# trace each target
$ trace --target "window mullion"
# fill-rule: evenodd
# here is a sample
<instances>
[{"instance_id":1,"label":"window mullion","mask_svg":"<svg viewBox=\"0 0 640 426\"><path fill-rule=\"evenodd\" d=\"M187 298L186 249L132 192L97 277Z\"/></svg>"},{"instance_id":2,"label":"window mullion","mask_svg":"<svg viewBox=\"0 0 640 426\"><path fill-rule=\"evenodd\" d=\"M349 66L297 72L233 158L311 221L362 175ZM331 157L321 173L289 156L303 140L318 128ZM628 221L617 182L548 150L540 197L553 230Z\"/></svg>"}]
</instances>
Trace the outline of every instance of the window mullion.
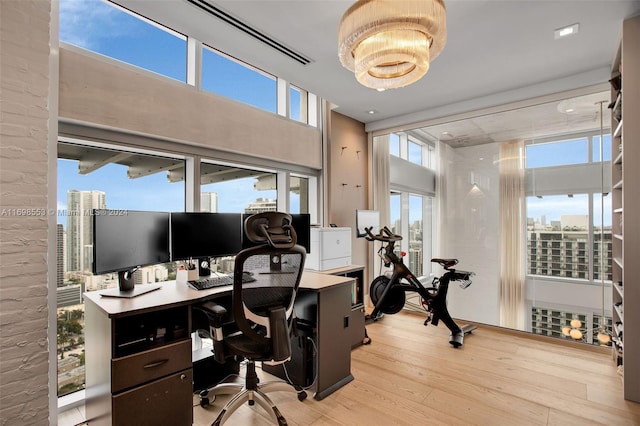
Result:
<instances>
[{"instance_id":1,"label":"window mullion","mask_svg":"<svg viewBox=\"0 0 640 426\"><path fill-rule=\"evenodd\" d=\"M187 84L193 86L199 90L201 89L202 75L202 43L198 40L192 37L187 37Z\"/></svg>"},{"instance_id":2,"label":"window mullion","mask_svg":"<svg viewBox=\"0 0 640 426\"><path fill-rule=\"evenodd\" d=\"M276 96L277 102L277 114L285 117L289 117L290 99L289 87L289 83L285 80L281 78L277 78L277 92Z\"/></svg>"}]
</instances>

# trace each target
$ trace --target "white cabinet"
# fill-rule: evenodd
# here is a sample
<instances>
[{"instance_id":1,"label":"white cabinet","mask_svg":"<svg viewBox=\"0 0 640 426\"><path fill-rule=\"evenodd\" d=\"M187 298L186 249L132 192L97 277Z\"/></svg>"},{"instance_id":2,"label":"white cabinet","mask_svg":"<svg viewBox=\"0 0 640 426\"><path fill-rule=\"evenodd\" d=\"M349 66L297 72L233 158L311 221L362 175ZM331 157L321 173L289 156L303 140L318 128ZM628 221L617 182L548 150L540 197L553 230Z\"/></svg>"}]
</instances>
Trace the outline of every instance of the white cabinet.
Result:
<instances>
[{"instance_id":1,"label":"white cabinet","mask_svg":"<svg viewBox=\"0 0 640 426\"><path fill-rule=\"evenodd\" d=\"M322 271L351 265L351 250L352 232L351 228L345 227L328 228L312 227L310 235L310 252L307 256L305 266L308 269Z\"/></svg>"}]
</instances>

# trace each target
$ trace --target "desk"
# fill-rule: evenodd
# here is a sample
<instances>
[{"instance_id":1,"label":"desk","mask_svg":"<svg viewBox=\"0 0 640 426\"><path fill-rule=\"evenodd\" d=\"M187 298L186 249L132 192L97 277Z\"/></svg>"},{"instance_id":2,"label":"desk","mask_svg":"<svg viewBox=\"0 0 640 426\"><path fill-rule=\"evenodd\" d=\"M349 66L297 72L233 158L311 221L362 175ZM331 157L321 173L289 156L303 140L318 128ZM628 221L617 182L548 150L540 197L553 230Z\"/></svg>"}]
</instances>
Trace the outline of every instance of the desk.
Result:
<instances>
[{"instance_id":1,"label":"desk","mask_svg":"<svg viewBox=\"0 0 640 426\"><path fill-rule=\"evenodd\" d=\"M99 291L84 293L85 313L86 412L90 424L150 424L188 425L192 423L193 377L191 334L191 306L209 300L230 298L231 286L199 291L170 281L163 284L161 289L130 299L102 297ZM321 399L353 379L350 370L351 331L349 325L352 278L304 271L296 304L296 315L315 324L317 328L314 338L318 350L315 399Z\"/></svg>"}]
</instances>

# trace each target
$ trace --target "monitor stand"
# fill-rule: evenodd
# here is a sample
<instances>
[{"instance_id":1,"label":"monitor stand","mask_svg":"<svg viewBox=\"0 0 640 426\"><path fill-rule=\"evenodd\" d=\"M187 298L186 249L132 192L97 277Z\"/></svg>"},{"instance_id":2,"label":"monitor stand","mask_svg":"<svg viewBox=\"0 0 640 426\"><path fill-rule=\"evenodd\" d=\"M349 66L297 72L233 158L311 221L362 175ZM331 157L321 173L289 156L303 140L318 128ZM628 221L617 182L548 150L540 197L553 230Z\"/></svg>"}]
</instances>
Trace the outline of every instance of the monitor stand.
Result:
<instances>
[{"instance_id":1,"label":"monitor stand","mask_svg":"<svg viewBox=\"0 0 640 426\"><path fill-rule=\"evenodd\" d=\"M270 254L270 268L268 272L260 272L260 274L293 274L295 271L288 269L283 270L281 262L282 260L282 256L278 254Z\"/></svg>"},{"instance_id":2,"label":"monitor stand","mask_svg":"<svg viewBox=\"0 0 640 426\"><path fill-rule=\"evenodd\" d=\"M131 298L157 290L161 288L161 285L157 284L143 284L135 286L134 278L133 274L137 268L130 270L118 272L119 287L117 288L105 290L100 292L100 295L104 297Z\"/></svg>"}]
</instances>

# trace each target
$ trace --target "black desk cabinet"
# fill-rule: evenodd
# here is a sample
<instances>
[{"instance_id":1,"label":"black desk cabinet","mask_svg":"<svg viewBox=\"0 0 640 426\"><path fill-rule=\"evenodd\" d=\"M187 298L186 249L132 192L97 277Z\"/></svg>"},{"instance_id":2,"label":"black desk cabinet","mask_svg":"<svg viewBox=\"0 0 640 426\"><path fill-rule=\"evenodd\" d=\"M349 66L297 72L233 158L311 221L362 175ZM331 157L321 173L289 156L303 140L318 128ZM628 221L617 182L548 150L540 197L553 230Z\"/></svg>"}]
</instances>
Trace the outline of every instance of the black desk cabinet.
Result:
<instances>
[{"instance_id":1,"label":"black desk cabinet","mask_svg":"<svg viewBox=\"0 0 640 426\"><path fill-rule=\"evenodd\" d=\"M91 356L86 357L87 382L86 399L87 418L91 420L91 424L118 425L157 425L161 424L192 425L192 350L189 329L189 311L187 306L115 318L110 318L87 302L85 313L87 327L85 335L86 346L91 348Z\"/></svg>"},{"instance_id":2,"label":"black desk cabinet","mask_svg":"<svg viewBox=\"0 0 640 426\"><path fill-rule=\"evenodd\" d=\"M353 377L350 370L351 362L351 347L352 333L349 320L351 311L350 297L351 285L341 285L326 288L318 291L310 291L302 289L297 297L295 307L297 317L304 322L314 327L314 339L317 350L314 374L318 374L314 398L320 400L351 381ZM266 371L273 372L267 368Z\"/></svg>"}]
</instances>

